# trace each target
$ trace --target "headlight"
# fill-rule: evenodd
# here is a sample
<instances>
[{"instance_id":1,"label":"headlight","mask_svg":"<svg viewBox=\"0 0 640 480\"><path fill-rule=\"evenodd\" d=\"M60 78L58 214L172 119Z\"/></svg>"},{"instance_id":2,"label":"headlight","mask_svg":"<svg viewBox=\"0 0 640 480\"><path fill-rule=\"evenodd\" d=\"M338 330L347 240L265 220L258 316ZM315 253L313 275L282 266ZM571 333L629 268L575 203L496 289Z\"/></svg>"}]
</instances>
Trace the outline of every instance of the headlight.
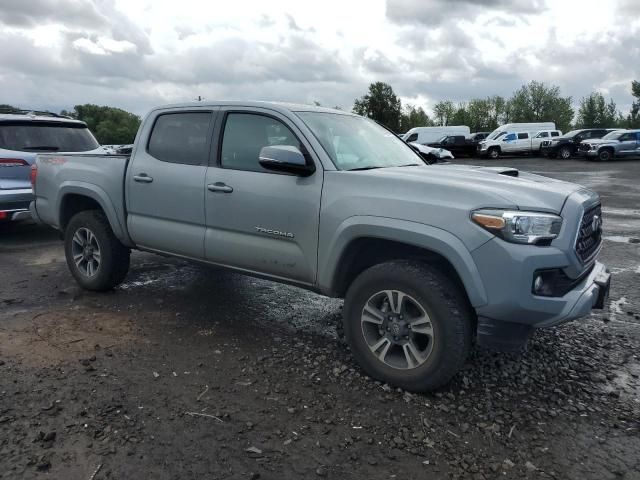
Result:
<instances>
[{"instance_id":1,"label":"headlight","mask_svg":"<svg viewBox=\"0 0 640 480\"><path fill-rule=\"evenodd\" d=\"M487 209L473 212L471 216L473 221L487 230L505 240L513 243L530 244L537 244L554 239L558 236L562 225L562 218L556 215L536 212L516 211L494 210Z\"/></svg>"}]
</instances>

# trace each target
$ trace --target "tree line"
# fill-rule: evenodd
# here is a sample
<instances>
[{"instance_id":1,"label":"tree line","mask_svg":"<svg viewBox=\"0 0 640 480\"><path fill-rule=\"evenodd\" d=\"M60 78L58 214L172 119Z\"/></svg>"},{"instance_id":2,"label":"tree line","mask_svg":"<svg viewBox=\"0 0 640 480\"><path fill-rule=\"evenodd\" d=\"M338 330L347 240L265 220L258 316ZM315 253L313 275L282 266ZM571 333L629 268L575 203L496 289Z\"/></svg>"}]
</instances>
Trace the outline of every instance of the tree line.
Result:
<instances>
[{"instance_id":1,"label":"tree line","mask_svg":"<svg viewBox=\"0 0 640 480\"><path fill-rule=\"evenodd\" d=\"M423 108L411 104L403 105L391 86L380 81L370 84L367 94L355 100L353 112L373 119L396 132L404 132L414 127L425 126L468 125L472 131L492 131L500 125L508 123L553 121L560 130L567 131L573 128L603 127L620 128L640 128L640 81L632 81L632 95L635 99L629 112L626 116L621 113L612 99L606 100L602 93L596 91L580 100L577 112L573 109L572 96L563 96L558 86L548 85L543 82L531 81L518 89L508 99L498 95L455 103L449 100L441 100L434 105L432 117L428 115Z\"/></svg>"}]
</instances>

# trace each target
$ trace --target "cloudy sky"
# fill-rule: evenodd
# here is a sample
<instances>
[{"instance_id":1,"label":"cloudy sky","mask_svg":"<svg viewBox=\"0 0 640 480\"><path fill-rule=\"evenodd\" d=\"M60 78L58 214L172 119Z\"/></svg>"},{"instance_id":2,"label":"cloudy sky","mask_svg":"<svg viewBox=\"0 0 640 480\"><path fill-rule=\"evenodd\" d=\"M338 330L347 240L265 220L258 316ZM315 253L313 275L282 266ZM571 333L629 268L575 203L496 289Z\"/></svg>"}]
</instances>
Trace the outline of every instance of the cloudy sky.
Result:
<instances>
[{"instance_id":1,"label":"cloudy sky","mask_svg":"<svg viewBox=\"0 0 640 480\"><path fill-rule=\"evenodd\" d=\"M351 108L354 99L365 93L369 83L380 80L390 83L402 100L429 108L440 99L462 100L494 94L509 96L516 88L532 79L554 83L576 100L596 89L613 98L626 114L631 103L630 80L640 78L640 0L328 0L316 1L284 0L253 1L151 0L0 0L0 102L27 108L58 110L82 103L108 104L142 114L153 105L191 100L200 94L207 99L257 99L290 101Z\"/></svg>"}]
</instances>

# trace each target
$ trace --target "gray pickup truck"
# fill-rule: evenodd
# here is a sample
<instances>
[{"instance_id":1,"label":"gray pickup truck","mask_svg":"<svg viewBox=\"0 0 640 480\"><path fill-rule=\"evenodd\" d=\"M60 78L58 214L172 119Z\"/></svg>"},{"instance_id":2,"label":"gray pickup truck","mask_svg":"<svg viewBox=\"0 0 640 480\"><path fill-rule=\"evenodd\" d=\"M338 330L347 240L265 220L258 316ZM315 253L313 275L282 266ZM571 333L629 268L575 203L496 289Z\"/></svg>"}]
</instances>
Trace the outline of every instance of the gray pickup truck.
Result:
<instances>
[{"instance_id":1,"label":"gray pickup truck","mask_svg":"<svg viewBox=\"0 0 640 480\"><path fill-rule=\"evenodd\" d=\"M367 373L380 380L415 392L433 389L445 384L463 365L474 338L482 345L506 349L521 349L534 328L552 326L584 316L605 304L610 278L604 265L596 261L602 242L601 204L597 194L580 186L506 168L426 164L411 147L374 121L349 113L316 107L260 102L210 102L156 108L149 113L140 128L130 156L39 154L34 173L35 201L30 205L33 217L62 231L69 270L82 287L92 290L114 289L126 277L131 249L167 254L302 287L328 296L345 298L344 331L354 356Z\"/></svg>"}]
</instances>

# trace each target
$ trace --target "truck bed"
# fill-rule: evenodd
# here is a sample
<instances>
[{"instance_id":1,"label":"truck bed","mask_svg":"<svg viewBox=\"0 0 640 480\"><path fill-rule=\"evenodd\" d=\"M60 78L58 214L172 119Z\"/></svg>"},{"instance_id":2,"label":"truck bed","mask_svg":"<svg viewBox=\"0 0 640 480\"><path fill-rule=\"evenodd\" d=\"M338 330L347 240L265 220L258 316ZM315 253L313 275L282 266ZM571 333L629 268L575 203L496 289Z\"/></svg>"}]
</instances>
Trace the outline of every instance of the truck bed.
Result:
<instances>
[{"instance_id":1,"label":"truck bed","mask_svg":"<svg viewBox=\"0 0 640 480\"><path fill-rule=\"evenodd\" d=\"M124 234L126 222L124 182L127 166L131 155L79 154L39 154L37 158L38 178L35 195L38 200L37 205L38 216L43 221L59 228L59 214L63 197L70 194L84 194L88 191L92 191L97 198L93 198L101 204L110 220L115 220L114 225L120 227L120 232L113 232Z\"/></svg>"}]
</instances>

